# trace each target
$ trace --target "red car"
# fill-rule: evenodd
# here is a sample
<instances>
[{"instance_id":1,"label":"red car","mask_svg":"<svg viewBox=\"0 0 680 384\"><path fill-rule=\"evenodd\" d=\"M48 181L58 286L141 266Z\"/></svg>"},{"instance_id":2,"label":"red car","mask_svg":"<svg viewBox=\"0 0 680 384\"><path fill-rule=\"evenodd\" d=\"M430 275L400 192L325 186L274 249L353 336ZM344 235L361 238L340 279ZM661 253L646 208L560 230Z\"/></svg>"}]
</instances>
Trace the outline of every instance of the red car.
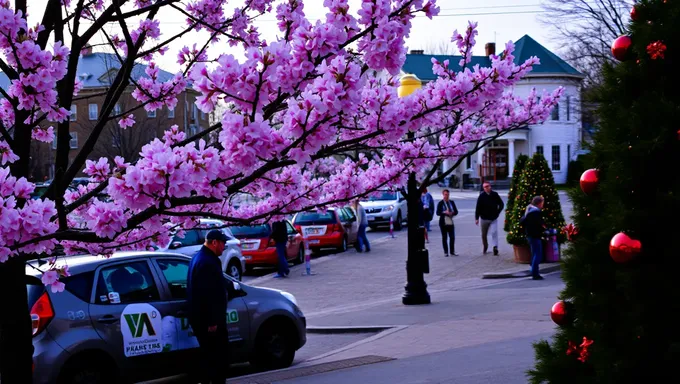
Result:
<instances>
[{"instance_id":1,"label":"red car","mask_svg":"<svg viewBox=\"0 0 680 384\"><path fill-rule=\"evenodd\" d=\"M293 219L293 225L301 234L307 231L309 239L309 247L314 251L323 248L334 248L343 253L347 248L349 244L353 244L357 241L358 225L355 213L349 206L343 208L329 209L325 212L314 211L302 212L295 215Z\"/></svg>"},{"instance_id":2,"label":"red car","mask_svg":"<svg viewBox=\"0 0 680 384\"><path fill-rule=\"evenodd\" d=\"M262 225L244 226L233 226L229 228L234 236L241 241L242 253L246 262L246 270L252 270L252 268L260 266L272 267L278 265L278 260L275 243L272 237L272 230L270 224L260 224ZM304 262L304 247L301 234L297 232L290 222L286 221L288 232L288 240L286 250L288 260L298 264Z\"/></svg>"}]
</instances>

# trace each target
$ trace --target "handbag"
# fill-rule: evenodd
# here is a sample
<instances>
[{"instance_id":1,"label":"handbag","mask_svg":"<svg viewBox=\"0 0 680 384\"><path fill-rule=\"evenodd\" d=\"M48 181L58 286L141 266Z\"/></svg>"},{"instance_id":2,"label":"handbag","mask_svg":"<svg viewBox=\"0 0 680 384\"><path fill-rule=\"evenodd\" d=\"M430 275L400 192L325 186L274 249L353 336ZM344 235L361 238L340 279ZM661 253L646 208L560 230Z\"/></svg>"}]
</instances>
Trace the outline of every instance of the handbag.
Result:
<instances>
[{"instance_id":1,"label":"handbag","mask_svg":"<svg viewBox=\"0 0 680 384\"><path fill-rule=\"evenodd\" d=\"M452 226L454 225L453 220L453 218L449 216L444 216L444 224L447 226ZM444 202L444 206L445 205L447 210L451 210L451 208L447 202Z\"/></svg>"}]
</instances>

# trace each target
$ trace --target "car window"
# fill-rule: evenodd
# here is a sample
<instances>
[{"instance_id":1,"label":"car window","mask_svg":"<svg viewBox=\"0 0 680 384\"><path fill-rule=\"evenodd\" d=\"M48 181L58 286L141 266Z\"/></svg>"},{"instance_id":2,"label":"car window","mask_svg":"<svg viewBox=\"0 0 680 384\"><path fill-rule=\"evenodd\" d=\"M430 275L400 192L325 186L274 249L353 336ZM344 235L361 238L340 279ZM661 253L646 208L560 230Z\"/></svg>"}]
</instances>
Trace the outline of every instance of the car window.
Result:
<instances>
[{"instance_id":1,"label":"car window","mask_svg":"<svg viewBox=\"0 0 680 384\"><path fill-rule=\"evenodd\" d=\"M344 209L339 209L338 212L339 217L342 222L347 222L349 218L347 214Z\"/></svg>"},{"instance_id":2,"label":"car window","mask_svg":"<svg viewBox=\"0 0 680 384\"><path fill-rule=\"evenodd\" d=\"M336 219L334 211L329 210L324 213L318 212L301 212L296 216L295 221L295 225L311 225L332 224L336 224Z\"/></svg>"},{"instance_id":3,"label":"car window","mask_svg":"<svg viewBox=\"0 0 680 384\"><path fill-rule=\"evenodd\" d=\"M271 229L269 224L258 224L260 225L244 226L235 226L229 227L233 235L237 238L259 238L268 237L271 233Z\"/></svg>"},{"instance_id":4,"label":"car window","mask_svg":"<svg viewBox=\"0 0 680 384\"><path fill-rule=\"evenodd\" d=\"M287 232L289 235L293 235L297 233L297 232L290 222L286 221L287 231Z\"/></svg>"},{"instance_id":5,"label":"car window","mask_svg":"<svg viewBox=\"0 0 680 384\"><path fill-rule=\"evenodd\" d=\"M349 219L349 221L354 221L356 220L356 216L353 211L352 208L346 207L344 209Z\"/></svg>"},{"instance_id":6,"label":"car window","mask_svg":"<svg viewBox=\"0 0 680 384\"><path fill-rule=\"evenodd\" d=\"M70 276L60 279L61 282L65 284L65 290L82 300L89 303L90 302L94 279L94 271L91 271Z\"/></svg>"},{"instance_id":7,"label":"car window","mask_svg":"<svg viewBox=\"0 0 680 384\"><path fill-rule=\"evenodd\" d=\"M101 270L99 274L97 286L96 303L103 304L121 304L154 301L159 300L159 293L148 265L147 261L138 261L129 263L115 265Z\"/></svg>"},{"instance_id":8,"label":"car window","mask_svg":"<svg viewBox=\"0 0 680 384\"><path fill-rule=\"evenodd\" d=\"M182 238L177 235L174 236L173 242L180 242L182 246L191 246L200 245L204 243L204 237L202 231L197 229L184 230L184 238Z\"/></svg>"},{"instance_id":9,"label":"car window","mask_svg":"<svg viewBox=\"0 0 680 384\"><path fill-rule=\"evenodd\" d=\"M189 268L189 262L187 261L167 259L169 260L157 260L158 265L161 270L169 288L172 299L186 299L187 295L186 293L187 287L187 279Z\"/></svg>"}]
</instances>

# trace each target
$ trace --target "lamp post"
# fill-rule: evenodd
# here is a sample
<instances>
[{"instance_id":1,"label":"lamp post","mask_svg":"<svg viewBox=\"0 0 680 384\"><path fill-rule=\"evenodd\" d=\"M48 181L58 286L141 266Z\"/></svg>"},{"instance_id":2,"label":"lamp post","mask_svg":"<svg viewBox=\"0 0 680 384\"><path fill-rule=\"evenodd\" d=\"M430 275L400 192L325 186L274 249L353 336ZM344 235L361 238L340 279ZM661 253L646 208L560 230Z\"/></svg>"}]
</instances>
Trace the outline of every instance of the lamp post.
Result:
<instances>
[{"instance_id":1,"label":"lamp post","mask_svg":"<svg viewBox=\"0 0 680 384\"><path fill-rule=\"evenodd\" d=\"M419 211L423 209L418 188L415 172L410 172L407 184L407 207L408 211L407 236L407 260L406 264L407 282L402 300L403 305L429 304L431 302L429 294L426 289L427 285L424 280L425 266L427 262L428 253L424 249L424 236L420 229ZM422 86L422 82L414 75L408 74L401 77L398 92L398 97L405 97L411 94ZM413 140L416 136L410 131L407 135L409 140Z\"/></svg>"}]
</instances>

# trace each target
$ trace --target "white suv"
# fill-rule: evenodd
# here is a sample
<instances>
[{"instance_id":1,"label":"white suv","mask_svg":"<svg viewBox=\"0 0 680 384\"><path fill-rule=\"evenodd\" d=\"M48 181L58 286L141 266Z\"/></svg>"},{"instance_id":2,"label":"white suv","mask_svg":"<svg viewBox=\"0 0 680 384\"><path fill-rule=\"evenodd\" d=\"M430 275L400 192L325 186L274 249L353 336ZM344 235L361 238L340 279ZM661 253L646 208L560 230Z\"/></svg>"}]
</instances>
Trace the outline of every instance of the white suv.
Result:
<instances>
[{"instance_id":1,"label":"white suv","mask_svg":"<svg viewBox=\"0 0 680 384\"><path fill-rule=\"evenodd\" d=\"M164 248L159 248L158 251L172 252L178 253L192 257L200 250L205 241L205 236L211 228L224 226L225 224L219 220L209 219L200 219L200 227L184 230L184 237L174 236L168 247ZM240 240L236 239L229 229L225 227L221 229L228 238L223 254L219 257L222 264L222 268L227 274L240 281L246 266L246 261L242 254L241 244Z\"/></svg>"},{"instance_id":2,"label":"white suv","mask_svg":"<svg viewBox=\"0 0 680 384\"><path fill-rule=\"evenodd\" d=\"M366 213L369 227L373 229L380 225L385 225L389 226L390 218L393 220L394 229L401 230L403 221L407 220L408 213L406 200L399 191L380 191L377 195L370 197L365 201L360 202Z\"/></svg>"}]
</instances>

